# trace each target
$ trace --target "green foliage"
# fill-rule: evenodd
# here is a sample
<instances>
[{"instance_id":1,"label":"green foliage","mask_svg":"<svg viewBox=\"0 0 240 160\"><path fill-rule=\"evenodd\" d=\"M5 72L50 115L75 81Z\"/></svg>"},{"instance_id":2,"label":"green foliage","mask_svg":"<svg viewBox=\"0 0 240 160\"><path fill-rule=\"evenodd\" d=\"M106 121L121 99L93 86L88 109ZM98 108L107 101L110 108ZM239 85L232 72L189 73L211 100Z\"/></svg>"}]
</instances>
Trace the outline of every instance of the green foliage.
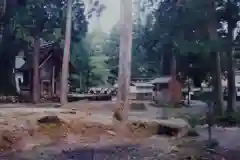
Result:
<instances>
[{"instance_id":1,"label":"green foliage","mask_svg":"<svg viewBox=\"0 0 240 160\"><path fill-rule=\"evenodd\" d=\"M201 64L211 62L209 59L209 54L212 49L222 51L225 49L226 43L224 39L217 41L210 41L207 29L208 18L206 6L208 2L199 0L195 1L190 0L182 7L177 6L175 1L154 1L153 3L146 0L143 0L137 3L144 3L148 5L142 6L140 4L140 12L144 14L143 16L148 23L142 24L138 17L134 20L133 29L132 63L132 78L147 77L152 77L163 73L165 69L170 70L170 62L165 62L171 60L171 55L173 54L177 55L178 67L177 65L178 71L184 72L188 74L189 59L190 59L189 54L197 54L195 60L190 60L198 65L194 65L194 72L202 73L201 78L205 77L210 70L206 67L200 70L196 70L195 68L201 68ZM111 67L110 72L115 76L110 80L112 81L116 80L118 67L118 58L120 42L120 31L119 24L116 24L110 33L107 43L104 48L104 51L110 58L108 62ZM185 63L181 63L183 59Z\"/></svg>"},{"instance_id":2,"label":"green foliage","mask_svg":"<svg viewBox=\"0 0 240 160\"><path fill-rule=\"evenodd\" d=\"M16 90L13 84L12 85L13 77L13 73L12 73L14 65L14 58L21 48L22 49L26 48L27 45L20 39L16 36L16 32L15 21L14 17L16 12L15 7L19 6L18 5L17 3L11 3L17 1L13 0L11 1L4 1L6 2L6 6L5 11L1 18L0 19L1 33L0 31L1 36L0 43L0 73L3 77L1 78L0 89L0 93L3 94L10 94L12 95L16 93L15 90Z\"/></svg>"},{"instance_id":3,"label":"green foliage","mask_svg":"<svg viewBox=\"0 0 240 160\"><path fill-rule=\"evenodd\" d=\"M133 32L132 61L132 77L153 77L162 73L166 65L170 66L169 63L165 63L166 59L170 59L173 54L177 55L177 68L181 71L189 74L188 66L190 62L194 67L191 72L202 73L200 77L204 77L209 71L211 67L212 60L209 55L211 50L222 52L226 52L230 40L226 38L227 32L223 29L222 22L226 22L235 28L239 19L239 0L229 1L217 0L217 14L220 38L215 41L210 40L207 28L210 18L208 0L191 0L185 1L184 5L178 6L174 0L153 1L147 0L135 1L139 8L139 15L134 17ZM86 2L75 0L73 6L71 56L71 60L78 69L78 73L72 75L72 78L79 82L79 80L86 85L93 85L106 84L107 82L114 83L117 77L118 71L118 58L120 42L120 33L119 24L116 24L109 35L104 33L99 29L87 34L88 19L95 15L100 16L105 7L99 0L95 0ZM12 70L15 56L20 49L28 50L32 47L33 41L36 36L40 37L46 41L59 41L62 45L64 42L64 38L66 15L66 0L45 0L41 1L31 0L26 0L26 4L22 5L15 3L7 5L6 12L0 20L2 28L0 44L0 61L3 66L7 66L9 73ZM4 73L4 77L12 77ZM5 82L12 81L6 78ZM9 4L10 0L6 0Z\"/></svg>"},{"instance_id":4,"label":"green foliage","mask_svg":"<svg viewBox=\"0 0 240 160\"><path fill-rule=\"evenodd\" d=\"M194 128L192 129L196 128L196 126L201 124L202 119L201 115L197 114L187 114L185 116L184 114L184 119L186 119L191 128Z\"/></svg>"},{"instance_id":5,"label":"green foliage","mask_svg":"<svg viewBox=\"0 0 240 160\"><path fill-rule=\"evenodd\" d=\"M72 73L70 74L70 78L72 81L72 85L76 87L81 87L82 90L87 90L87 79L89 67L89 47L87 42L83 39L82 41L76 42L72 42L71 45L71 53L70 60L77 70L77 73Z\"/></svg>"},{"instance_id":6,"label":"green foliage","mask_svg":"<svg viewBox=\"0 0 240 160\"><path fill-rule=\"evenodd\" d=\"M178 72L182 72L187 76L189 73L189 64L193 64L194 68L191 69L191 73L196 72L194 73L200 74L201 79L211 71L212 65L212 60L210 56L211 51L223 52L227 52L229 41L226 37L228 31L223 29L224 28L223 23L232 24L233 28L237 27L237 22L239 19L239 1L229 1L217 0L217 20L219 39L214 41L209 39L208 26L211 19L209 0L192 0L184 1L183 5L177 5L176 1L168 0L150 2L147 0L141 0L148 4L143 10L150 10L148 13L148 17L152 17L148 22L150 25L145 29L145 33L141 37L142 41L140 44L144 51L146 56L145 61L148 60L152 63L151 67L158 71L157 73L164 73L166 69L170 70L169 66L171 62L167 62L167 59L171 59L171 54L175 54L177 57L177 66ZM191 54L194 54L195 59L193 62ZM200 77L195 74L193 78Z\"/></svg>"},{"instance_id":7,"label":"green foliage","mask_svg":"<svg viewBox=\"0 0 240 160\"><path fill-rule=\"evenodd\" d=\"M186 76L190 73L201 73L201 75L192 75L196 79L204 79L206 75L210 72L212 65L211 66L212 61L209 53L213 50L221 52L225 51L227 43L225 38L222 38L216 41L209 40L209 34L207 28L209 20L208 6L209 2L205 0L203 1L199 0L195 1L191 0L186 2L182 7L177 6L175 1L156 1L148 3L146 0L143 0L137 3L144 1L147 5L143 6L140 5L140 12L145 14L144 16L147 24L142 24L138 18L134 20L133 29L132 63L132 77L152 77L167 71L163 70L170 70L169 66L171 62L165 62L171 60L171 55L173 54L177 55L177 68L179 72L184 72ZM112 81L116 80L118 67L118 58L120 42L119 24L116 24L110 33L107 43L104 48L104 52L110 57L108 62L111 67L110 72L115 76L110 80ZM191 72L188 68L190 63L194 63ZM202 66L202 64L210 64L208 65ZM194 53L194 57L190 55ZM219 26L221 27L219 20Z\"/></svg>"},{"instance_id":8,"label":"green foliage","mask_svg":"<svg viewBox=\"0 0 240 160\"><path fill-rule=\"evenodd\" d=\"M148 58L149 54L153 54L145 48L144 49L144 44L146 39L143 37L147 35L147 26L142 25L139 21L138 23L133 24L132 55L132 59L131 74L132 78L140 78L153 76L156 72L155 68L157 67L152 64L155 64L157 58L153 59ZM103 48L103 52L108 56L109 56L108 64L110 67L110 72L112 75L109 79L110 82L113 83L116 81L118 74L119 53L120 51L120 25L118 22L113 28L110 33ZM150 40L149 38L147 43L151 43L151 38ZM156 65L159 66L159 64Z\"/></svg>"},{"instance_id":9,"label":"green foliage","mask_svg":"<svg viewBox=\"0 0 240 160\"><path fill-rule=\"evenodd\" d=\"M104 55L94 55L96 56L91 56L90 59L90 64L91 72L92 78L91 76L92 84L92 85L105 84L107 84L107 82L109 74L109 70L107 69L108 67L106 63L106 62L108 59L108 57Z\"/></svg>"},{"instance_id":10,"label":"green foliage","mask_svg":"<svg viewBox=\"0 0 240 160\"><path fill-rule=\"evenodd\" d=\"M106 40L106 42L103 46L103 53L109 57L108 61L107 62L110 67L109 69L112 76L109 77L109 82L113 84L114 84L117 78L118 71L118 67L119 59L118 59L120 43L120 35L119 24L116 24L111 31L109 35Z\"/></svg>"},{"instance_id":11,"label":"green foliage","mask_svg":"<svg viewBox=\"0 0 240 160\"><path fill-rule=\"evenodd\" d=\"M66 12L66 0L55 1L51 1L47 0L39 1L27 0L27 4L26 7L20 7L17 11L15 17L18 31L22 37L28 39L29 36L33 37L37 36L42 38L47 41L59 40L59 39L63 38L65 32ZM72 41L79 41L83 37L87 30L87 22L84 13L85 9L83 1L75 1L73 7L73 15L72 19L73 23L72 28Z\"/></svg>"},{"instance_id":12,"label":"green foliage","mask_svg":"<svg viewBox=\"0 0 240 160\"><path fill-rule=\"evenodd\" d=\"M0 18L1 31L0 48L1 48L0 53L0 73L4 75L0 84L0 91L5 93L11 90L11 94L14 89L13 82L13 75L12 71L14 67L14 63L15 57L21 49L27 52L32 49L34 40L37 36L45 41L58 41L63 47L64 39L66 16L66 4L67 0L42 0L44 1L26 0L22 1L16 0L6 0L7 3L5 12ZM105 8L105 6L97 0L91 3L88 3L90 9L86 11L85 5L86 3L82 0L75 0L73 4L72 31L72 42L76 44L80 42L86 35L87 29L87 19L95 13L99 17L101 13Z\"/></svg>"},{"instance_id":13,"label":"green foliage","mask_svg":"<svg viewBox=\"0 0 240 160\"><path fill-rule=\"evenodd\" d=\"M218 125L225 127L232 126L240 126L240 111L238 110L235 112L230 113L226 113L222 116L219 116L215 117L215 124Z\"/></svg>"},{"instance_id":14,"label":"green foliage","mask_svg":"<svg viewBox=\"0 0 240 160\"><path fill-rule=\"evenodd\" d=\"M220 116L212 115L212 121L213 125L221 126L223 127L240 126L240 112L238 109L236 112L228 113L223 114L225 115ZM186 119L189 124L192 127L190 128L194 128L198 125L203 125L208 124L208 118L207 116L203 116L198 114L186 114L182 116L179 117Z\"/></svg>"},{"instance_id":15,"label":"green foliage","mask_svg":"<svg viewBox=\"0 0 240 160\"><path fill-rule=\"evenodd\" d=\"M82 85L79 85L83 88L86 88L92 86L105 85L109 82L107 82L109 75L110 77L109 67L106 62L108 61L109 57L103 53L105 52L102 52L102 48L104 44L104 40L106 36L106 34L100 30L95 30L91 33L88 33L86 37L81 42L72 44L72 49L71 60L77 68L78 72L77 74L73 74L72 77L79 84L80 78L81 80Z\"/></svg>"}]
</instances>

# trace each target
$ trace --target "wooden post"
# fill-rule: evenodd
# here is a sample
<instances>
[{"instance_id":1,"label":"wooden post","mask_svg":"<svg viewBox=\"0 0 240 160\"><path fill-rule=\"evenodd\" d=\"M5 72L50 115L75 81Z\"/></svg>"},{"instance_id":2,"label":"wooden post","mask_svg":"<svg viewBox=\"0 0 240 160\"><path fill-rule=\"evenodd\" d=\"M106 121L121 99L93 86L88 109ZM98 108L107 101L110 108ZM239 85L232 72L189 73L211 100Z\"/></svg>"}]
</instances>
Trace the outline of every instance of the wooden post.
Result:
<instances>
[{"instance_id":1,"label":"wooden post","mask_svg":"<svg viewBox=\"0 0 240 160\"><path fill-rule=\"evenodd\" d=\"M62 105L66 104L68 102L67 98L68 92L68 84L69 68L70 50L71 36L71 32L72 14L72 0L68 0L67 7L67 17L66 24L65 41L64 52L62 66L61 84L61 86L60 101Z\"/></svg>"},{"instance_id":2,"label":"wooden post","mask_svg":"<svg viewBox=\"0 0 240 160\"><path fill-rule=\"evenodd\" d=\"M175 55L172 56L171 69L171 79L169 85L170 99L170 103L173 105L177 104L176 103L175 94L177 93L174 93L176 84L176 59Z\"/></svg>"},{"instance_id":3,"label":"wooden post","mask_svg":"<svg viewBox=\"0 0 240 160\"><path fill-rule=\"evenodd\" d=\"M186 92L188 92L187 103L188 107L190 107L190 99L191 101L190 96L191 96L190 93L191 92L190 79L188 75L187 80L188 91Z\"/></svg>"},{"instance_id":4,"label":"wooden post","mask_svg":"<svg viewBox=\"0 0 240 160\"><path fill-rule=\"evenodd\" d=\"M52 96L54 96L55 92L55 66L53 66L52 70L52 74L51 87L52 85L51 90Z\"/></svg>"},{"instance_id":5,"label":"wooden post","mask_svg":"<svg viewBox=\"0 0 240 160\"><path fill-rule=\"evenodd\" d=\"M129 103L128 99L129 93L131 74L131 60L132 40L132 0L121 0L120 13L121 11L120 18L120 23L121 27L120 34L120 49L119 58L118 87L118 97L117 104L118 110L117 110L120 114L122 118L120 118L120 121L124 121L123 122L127 120L127 113L129 109Z\"/></svg>"}]
</instances>

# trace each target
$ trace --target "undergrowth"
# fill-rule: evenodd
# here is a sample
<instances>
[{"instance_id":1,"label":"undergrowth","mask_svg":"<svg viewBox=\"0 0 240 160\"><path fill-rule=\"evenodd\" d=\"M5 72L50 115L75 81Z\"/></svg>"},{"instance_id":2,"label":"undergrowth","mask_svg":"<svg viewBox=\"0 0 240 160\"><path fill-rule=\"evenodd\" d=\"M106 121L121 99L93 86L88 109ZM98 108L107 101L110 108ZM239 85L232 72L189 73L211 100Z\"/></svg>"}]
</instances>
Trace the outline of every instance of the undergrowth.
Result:
<instances>
[{"instance_id":1,"label":"undergrowth","mask_svg":"<svg viewBox=\"0 0 240 160\"><path fill-rule=\"evenodd\" d=\"M237 110L237 111L229 113L226 112L224 115L218 116L214 115L210 116L212 125L220 126L225 127L240 127L240 110ZM209 123L209 119L207 115L202 116L198 114L186 114L182 116L189 124L191 128L195 128L198 125L204 125Z\"/></svg>"}]
</instances>

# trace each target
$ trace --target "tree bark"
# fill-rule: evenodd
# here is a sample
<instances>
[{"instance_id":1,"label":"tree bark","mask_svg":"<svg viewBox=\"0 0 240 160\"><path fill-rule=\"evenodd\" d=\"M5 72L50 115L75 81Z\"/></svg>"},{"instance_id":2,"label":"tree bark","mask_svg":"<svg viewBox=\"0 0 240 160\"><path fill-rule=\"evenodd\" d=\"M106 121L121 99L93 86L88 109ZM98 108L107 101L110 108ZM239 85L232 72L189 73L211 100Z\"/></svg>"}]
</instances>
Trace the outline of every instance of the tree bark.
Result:
<instances>
[{"instance_id":1,"label":"tree bark","mask_svg":"<svg viewBox=\"0 0 240 160\"><path fill-rule=\"evenodd\" d=\"M127 113L129 109L129 98L128 100L131 75L131 61L132 41L132 1L130 0L121 0L120 11L121 12L120 19L121 24L120 41L119 65L118 82L118 92L117 109L113 116L114 118L119 120L124 123L127 119ZM114 115L119 115L120 119L116 116Z\"/></svg>"},{"instance_id":2,"label":"tree bark","mask_svg":"<svg viewBox=\"0 0 240 160\"><path fill-rule=\"evenodd\" d=\"M221 80L221 72L220 57L219 52L215 49L217 48L212 48L211 54L212 54L214 62L214 70L212 71L213 77L213 86L214 92L213 90L214 95L216 108L215 107L216 114L222 115L223 113L223 96ZM218 40L217 25L216 11L215 0L211 0L210 2L209 0L209 14L211 17L209 18L208 29L209 34L210 38L211 41L215 42Z\"/></svg>"},{"instance_id":3,"label":"tree bark","mask_svg":"<svg viewBox=\"0 0 240 160\"><path fill-rule=\"evenodd\" d=\"M169 85L169 87L172 86L175 88L177 82L176 75L176 55L175 57L174 53L172 53L171 64L171 85ZM174 89L171 89L170 87L170 93L171 91L170 96L170 101L173 106L176 106L177 102L175 98L175 94L177 93L174 93Z\"/></svg>"},{"instance_id":4,"label":"tree bark","mask_svg":"<svg viewBox=\"0 0 240 160\"><path fill-rule=\"evenodd\" d=\"M3 0L2 8L1 8L0 21L1 19L4 15L6 11L7 4L7 0Z\"/></svg>"},{"instance_id":5,"label":"tree bark","mask_svg":"<svg viewBox=\"0 0 240 160\"><path fill-rule=\"evenodd\" d=\"M60 101L62 105L66 104L68 101L67 97L68 93L68 85L69 69L70 51L71 36L72 22L72 0L68 0L67 7L67 17L66 24L65 41L64 52L62 66L61 84L61 88Z\"/></svg>"},{"instance_id":6,"label":"tree bark","mask_svg":"<svg viewBox=\"0 0 240 160\"><path fill-rule=\"evenodd\" d=\"M15 42L16 42L15 36L13 34L13 30L12 26L10 22L12 17L15 13L14 6L15 8L15 0L7 0L9 1L4 1L4 11L5 9L4 13L0 19L1 22L4 22L1 27L3 28L3 33L0 44L0 72L1 76L0 91L1 94L9 95L13 95L16 94L16 89L13 82L14 77L14 73L13 73L15 61L15 57L19 50L20 50L18 46Z\"/></svg>"},{"instance_id":7,"label":"tree bark","mask_svg":"<svg viewBox=\"0 0 240 160\"><path fill-rule=\"evenodd\" d=\"M40 75L39 70L39 62L40 46L40 37L37 36L35 39L34 44L34 49L33 66L33 102L35 103L39 103L40 99L40 80L39 73Z\"/></svg>"},{"instance_id":8,"label":"tree bark","mask_svg":"<svg viewBox=\"0 0 240 160\"><path fill-rule=\"evenodd\" d=\"M233 59L233 53L232 49L233 35L234 25L233 25L230 23L228 23L228 43L227 60L228 63L227 68L227 75L228 91L227 108L227 112L234 112L235 108L236 98L236 93L235 76L235 69Z\"/></svg>"},{"instance_id":9,"label":"tree bark","mask_svg":"<svg viewBox=\"0 0 240 160\"><path fill-rule=\"evenodd\" d=\"M213 98L215 99L215 113L218 115L222 115L224 111L223 108L223 94L221 80L221 69L220 60L220 56L218 52L213 52L211 53L213 57L214 65L212 73L213 77L213 96L214 94Z\"/></svg>"},{"instance_id":10,"label":"tree bark","mask_svg":"<svg viewBox=\"0 0 240 160\"><path fill-rule=\"evenodd\" d=\"M164 46L163 53L163 57L162 55L163 59L162 70L162 75L167 76L171 75L172 71L171 65L172 67L172 62L173 54L172 47L175 47L172 44L172 42L168 43L170 44L165 44Z\"/></svg>"},{"instance_id":11,"label":"tree bark","mask_svg":"<svg viewBox=\"0 0 240 160\"><path fill-rule=\"evenodd\" d=\"M88 92L90 85L90 68L88 68L85 81L85 86L86 92Z\"/></svg>"},{"instance_id":12,"label":"tree bark","mask_svg":"<svg viewBox=\"0 0 240 160\"><path fill-rule=\"evenodd\" d=\"M235 110L236 97L236 93L235 74L235 68L233 58L233 41L234 39L233 34L237 21L232 16L232 6L234 6L233 2L230 0L228 0L227 3L226 8L227 6L226 11L228 16L227 19L228 28L227 37L228 44L227 49L227 74L228 91L227 108L227 112L234 112Z\"/></svg>"}]
</instances>

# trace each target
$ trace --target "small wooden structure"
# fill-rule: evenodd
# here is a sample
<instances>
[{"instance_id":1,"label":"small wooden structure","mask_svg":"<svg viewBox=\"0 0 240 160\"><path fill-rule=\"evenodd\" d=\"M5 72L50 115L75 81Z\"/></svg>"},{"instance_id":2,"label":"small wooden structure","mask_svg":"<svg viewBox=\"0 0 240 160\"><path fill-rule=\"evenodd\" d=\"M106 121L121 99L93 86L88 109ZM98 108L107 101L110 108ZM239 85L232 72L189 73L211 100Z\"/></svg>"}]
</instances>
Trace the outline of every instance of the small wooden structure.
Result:
<instances>
[{"instance_id":1,"label":"small wooden structure","mask_svg":"<svg viewBox=\"0 0 240 160\"><path fill-rule=\"evenodd\" d=\"M39 75L40 81L40 95L41 99L51 99L54 97L59 97L60 93L60 81L63 51L58 44L59 43L51 42L53 43L49 43L41 45L40 50L40 62L39 67L40 77ZM20 79L22 80L17 84L19 84L20 92L24 97L28 97L30 98L32 94L33 80L33 53L30 52L27 56L22 54L18 56L18 59L24 59L24 63L20 67L16 68L15 72L16 78L16 82ZM72 70L74 69L73 65L70 64L70 69Z\"/></svg>"},{"instance_id":2,"label":"small wooden structure","mask_svg":"<svg viewBox=\"0 0 240 160\"><path fill-rule=\"evenodd\" d=\"M135 87L135 92L136 100L150 100L152 99L153 85L151 83L143 82L136 82L138 83L133 83L133 84Z\"/></svg>"},{"instance_id":3,"label":"small wooden structure","mask_svg":"<svg viewBox=\"0 0 240 160\"><path fill-rule=\"evenodd\" d=\"M176 81L172 81L171 76L164 76L162 77L156 78L153 80L149 82L153 84L153 94L152 99L155 103L160 104L165 104L175 101L173 102L179 101L179 103L182 99L181 87L181 83L177 80Z\"/></svg>"},{"instance_id":4,"label":"small wooden structure","mask_svg":"<svg viewBox=\"0 0 240 160\"><path fill-rule=\"evenodd\" d=\"M128 94L129 99L134 100L151 100L152 98L153 89L153 85L151 83L145 82L132 82L131 84L130 82L129 91L129 96ZM113 86L117 89L116 90L118 89L118 85L116 84Z\"/></svg>"}]
</instances>

